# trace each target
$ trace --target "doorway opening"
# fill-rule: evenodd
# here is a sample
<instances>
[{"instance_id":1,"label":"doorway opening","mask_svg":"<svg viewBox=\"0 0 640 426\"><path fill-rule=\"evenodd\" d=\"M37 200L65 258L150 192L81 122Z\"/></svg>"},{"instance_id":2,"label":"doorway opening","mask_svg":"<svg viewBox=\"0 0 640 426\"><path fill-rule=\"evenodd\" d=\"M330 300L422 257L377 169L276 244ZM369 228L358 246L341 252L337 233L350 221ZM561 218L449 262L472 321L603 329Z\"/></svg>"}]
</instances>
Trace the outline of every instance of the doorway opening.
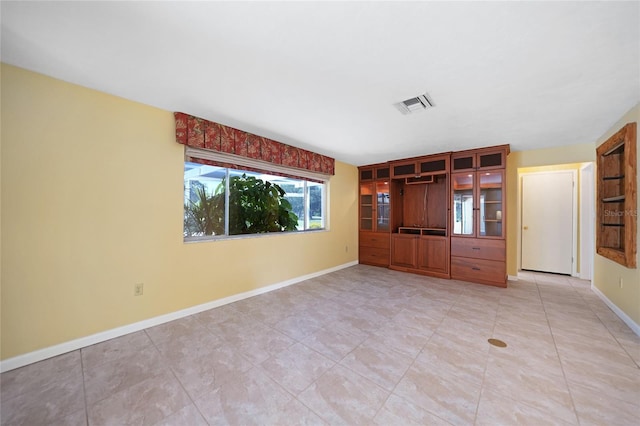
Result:
<instances>
[{"instance_id":1,"label":"doorway opening","mask_svg":"<svg viewBox=\"0 0 640 426\"><path fill-rule=\"evenodd\" d=\"M518 168L518 271L532 271L590 279L594 255L593 246L595 205L594 201L595 184L593 178L593 163L574 163L560 165Z\"/></svg>"}]
</instances>

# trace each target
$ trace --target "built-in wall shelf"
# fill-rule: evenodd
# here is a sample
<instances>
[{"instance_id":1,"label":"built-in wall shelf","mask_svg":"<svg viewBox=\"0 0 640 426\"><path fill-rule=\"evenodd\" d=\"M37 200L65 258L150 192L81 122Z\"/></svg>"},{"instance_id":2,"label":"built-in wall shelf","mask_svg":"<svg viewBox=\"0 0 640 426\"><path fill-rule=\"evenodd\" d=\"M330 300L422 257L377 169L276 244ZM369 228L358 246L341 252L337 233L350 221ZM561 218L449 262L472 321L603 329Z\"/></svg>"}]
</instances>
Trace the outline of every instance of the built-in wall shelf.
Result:
<instances>
[{"instance_id":1,"label":"built-in wall shelf","mask_svg":"<svg viewBox=\"0 0 640 426\"><path fill-rule=\"evenodd\" d=\"M625 200L625 195L617 195L619 196L615 196L604 198L602 200L603 203L609 203L624 202Z\"/></svg>"},{"instance_id":2,"label":"built-in wall shelf","mask_svg":"<svg viewBox=\"0 0 640 426\"><path fill-rule=\"evenodd\" d=\"M636 123L629 123L597 148L597 174L598 227L596 236L597 253L629 268L636 268L637 249L636 245L637 225L637 182Z\"/></svg>"}]
</instances>

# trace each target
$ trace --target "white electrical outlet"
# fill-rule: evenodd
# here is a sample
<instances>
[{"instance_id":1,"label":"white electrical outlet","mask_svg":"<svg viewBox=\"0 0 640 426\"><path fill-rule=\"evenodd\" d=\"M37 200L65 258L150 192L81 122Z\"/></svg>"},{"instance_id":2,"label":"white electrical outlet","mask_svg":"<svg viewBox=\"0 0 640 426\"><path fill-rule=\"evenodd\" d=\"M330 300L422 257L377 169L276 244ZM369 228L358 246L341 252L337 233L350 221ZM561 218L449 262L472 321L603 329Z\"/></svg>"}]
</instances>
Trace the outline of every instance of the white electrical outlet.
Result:
<instances>
[{"instance_id":1,"label":"white electrical outlet","mask_svg":"<svg viewBox=\"0 0 640 426\"><path fill-rule=\"evenodd\" d=\"M134 296L141 296L143 295L144 285L143 283L136 283L134 286Z\"/></svg>"}]
</instances>

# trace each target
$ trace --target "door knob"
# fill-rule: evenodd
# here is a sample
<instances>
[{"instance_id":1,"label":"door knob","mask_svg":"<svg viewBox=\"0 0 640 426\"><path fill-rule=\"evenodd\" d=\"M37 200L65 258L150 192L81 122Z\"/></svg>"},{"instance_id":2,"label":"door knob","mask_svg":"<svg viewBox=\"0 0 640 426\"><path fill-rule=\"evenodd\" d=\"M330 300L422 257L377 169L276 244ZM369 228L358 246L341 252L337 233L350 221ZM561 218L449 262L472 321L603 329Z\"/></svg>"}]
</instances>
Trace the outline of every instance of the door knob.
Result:
<instances>
[{"instance_id":1,"label":"door knob","mask_svg":"<svg viewBox=\"0 0 640 426\"><path fill-rule=\"evenodd\" d=\"M524 226L523 230L524 228L524 230L528 230L528 226Z\"/></svg>"}]
</instances>

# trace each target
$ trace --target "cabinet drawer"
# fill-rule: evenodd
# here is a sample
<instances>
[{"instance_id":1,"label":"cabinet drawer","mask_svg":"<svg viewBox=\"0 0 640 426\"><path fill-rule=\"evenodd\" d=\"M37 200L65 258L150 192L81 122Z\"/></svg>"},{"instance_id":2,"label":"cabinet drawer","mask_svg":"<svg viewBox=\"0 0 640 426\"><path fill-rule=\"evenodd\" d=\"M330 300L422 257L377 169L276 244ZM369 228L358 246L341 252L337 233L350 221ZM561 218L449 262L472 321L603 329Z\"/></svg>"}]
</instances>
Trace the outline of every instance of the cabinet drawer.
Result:
<instances>
[{"instance_id":1,"label":"cabinet drawer","mask_svg":"<svg viewBox=\"0 0 640 426\"><path fill-rule=\"evenodd\" d=\"M365 246L377 248L389 249L390 245L390 238L389 234L385 233L366 233L362 232L364 233L360 233L359 242L361 246Z\"/></svg>"},{"instance_id":2,"label":"cabinet drawer","mask_svg":"<svg viewBox=\"0 0 640 426\"><path fill-rule=\"evenodd\" d=\"M451 256L457 256L478 259L495 260L505 262L506 258L505 240L476 239L472 238L451 238Z\"/></svg>"},{"instance_id":3,"label":"cabinet drawer","mask_svg":"<svg viewBox=\"0 0 640 426\"><path fill-rule=\"evenodd\" d=\"M475 259L460 257L451 256L451 277L454 279L459 279L471 281L486 282L490 282L503 285L506 281L506 263L502 261L495 261L480 259Z\"/></svg>"},{"instance_id":4,"label":"cabinet drawer","mask_svg":"<svg viewBox=\"0 0 640 426\"><path fill-rule=\"evenodd\" d=\"M388 266L389 262L389 249L360 246L359 249L359 260L361 263L374 264L379 265Z\"/></svg>"}]
</instances>

